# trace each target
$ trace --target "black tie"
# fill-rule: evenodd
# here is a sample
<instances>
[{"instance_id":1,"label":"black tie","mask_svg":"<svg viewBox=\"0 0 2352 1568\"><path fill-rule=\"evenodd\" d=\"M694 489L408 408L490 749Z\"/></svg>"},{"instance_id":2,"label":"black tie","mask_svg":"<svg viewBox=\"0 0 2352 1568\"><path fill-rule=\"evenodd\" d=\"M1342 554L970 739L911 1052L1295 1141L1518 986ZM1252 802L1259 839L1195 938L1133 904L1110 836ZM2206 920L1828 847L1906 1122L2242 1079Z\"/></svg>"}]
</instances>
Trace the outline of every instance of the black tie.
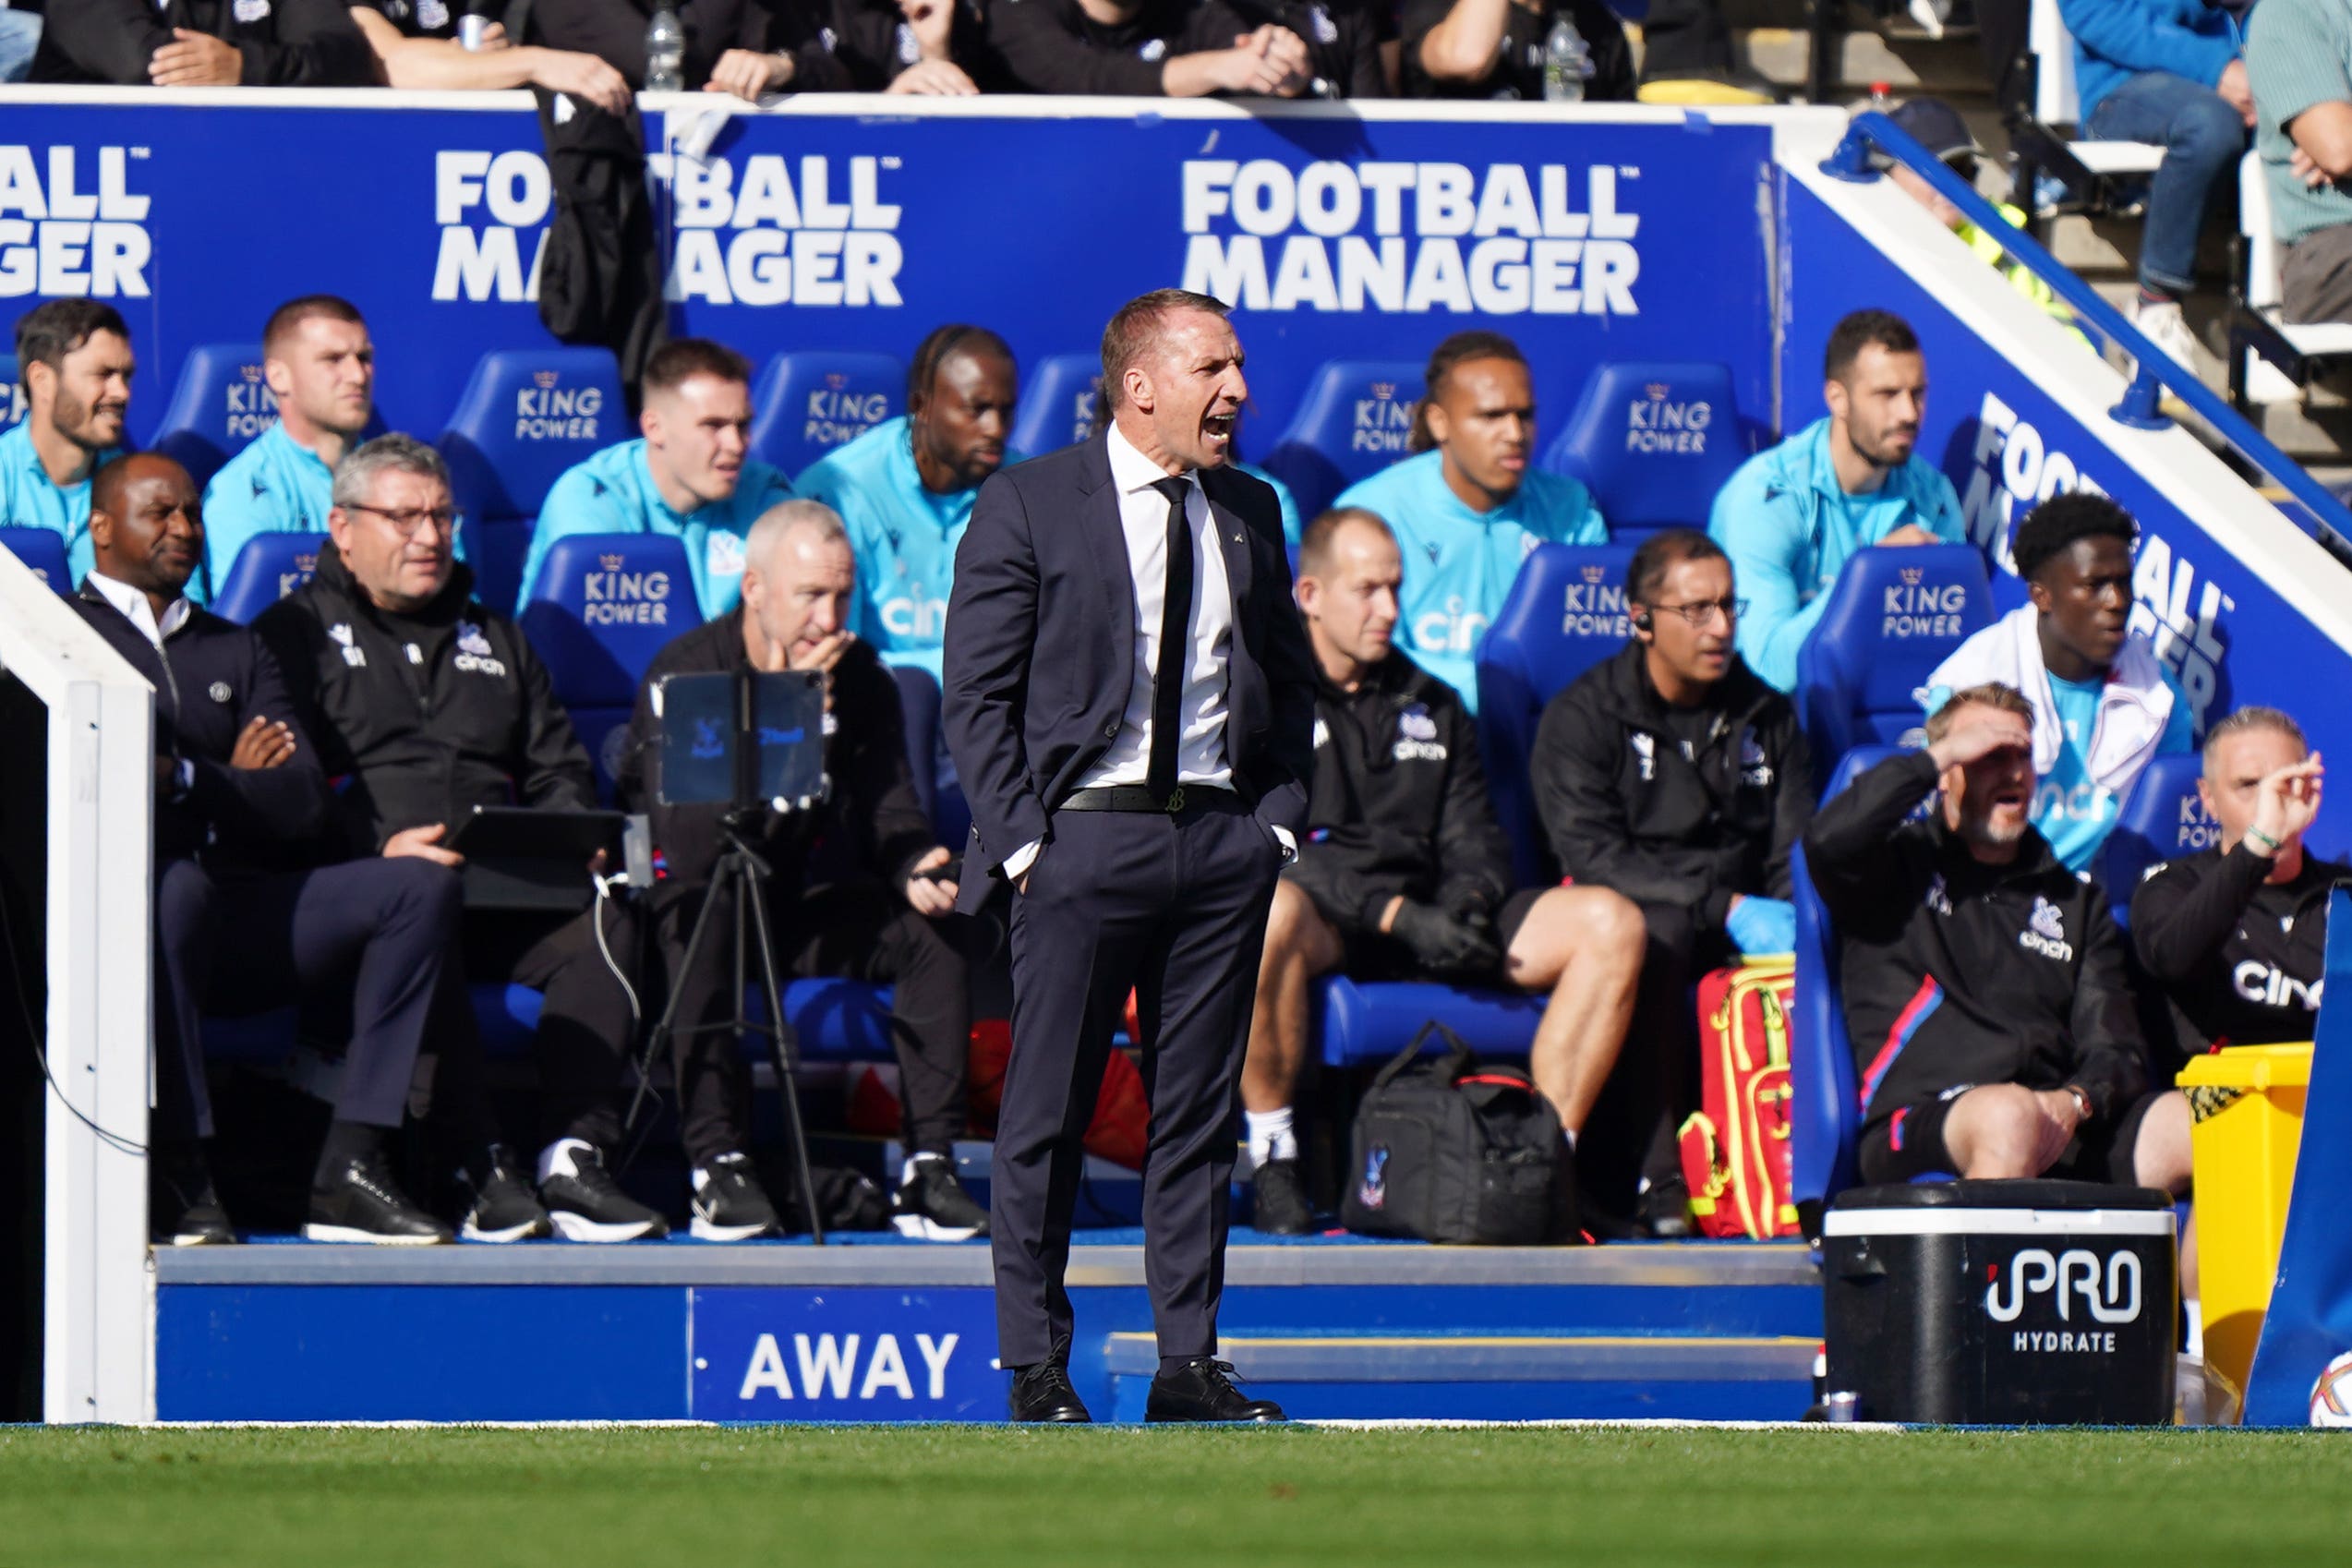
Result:
<instances>
[{"instance_id":1,"label":"black tie","mask_svg":"<svg viewBox=\"0 0 2352 1568\"><path fill-rule=\"evenodd\" d=\"M1190 655L1194 566L1191 533L1186 512L1190 482L1185 477L1171 476L1155 481L1152 487L1169 500L1164 607L1153 690L1152 728L1145 786L1157 799L1167 801L1177 789L1179 747L1183 727L1182 696Z\"/></svg>"}]
</instances>

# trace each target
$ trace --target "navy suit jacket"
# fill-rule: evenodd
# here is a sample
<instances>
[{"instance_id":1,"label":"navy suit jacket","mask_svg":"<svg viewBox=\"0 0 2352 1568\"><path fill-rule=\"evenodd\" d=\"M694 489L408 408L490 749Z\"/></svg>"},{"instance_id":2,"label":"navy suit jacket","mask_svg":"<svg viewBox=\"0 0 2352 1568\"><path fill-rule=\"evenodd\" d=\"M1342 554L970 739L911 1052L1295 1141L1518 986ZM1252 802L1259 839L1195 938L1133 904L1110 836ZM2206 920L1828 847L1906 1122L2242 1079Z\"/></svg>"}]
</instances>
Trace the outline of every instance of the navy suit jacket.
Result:
<instances>
[{"instance_id":1,"label":"navy suit jacket","mask_svg":"<svg viewBox=\"0 0 2352 1568\"><path fill-rule=\"evenodd\" d=\"M1050 834L1049 814L1078 787L1117 735L1131 694L1139 606L1104 435L999 472L983 484L958 552L944 646L944 718L947 742L974 820L959 890L963 908L978 909L1007 855ZM1262 824L1300 831L1313 767L1314 684L1312 657L1295 603L1275 493L1262 482L1230 467L1200 472L1234 599L1224 740L1236 790Z\"/></svg>"}]
</instances>

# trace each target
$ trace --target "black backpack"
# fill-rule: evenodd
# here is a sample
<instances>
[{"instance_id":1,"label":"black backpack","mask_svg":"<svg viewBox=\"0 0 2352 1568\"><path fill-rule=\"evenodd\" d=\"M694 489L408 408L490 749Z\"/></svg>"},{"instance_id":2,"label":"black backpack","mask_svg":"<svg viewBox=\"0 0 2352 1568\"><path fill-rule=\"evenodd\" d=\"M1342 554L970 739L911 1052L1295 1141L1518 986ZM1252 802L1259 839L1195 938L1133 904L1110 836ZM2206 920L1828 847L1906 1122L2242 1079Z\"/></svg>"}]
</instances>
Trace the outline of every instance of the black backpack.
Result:
<instances>
[{"instance_id":1,"label":"black backpack","mask_svg":"<svg viewBox=\"0 0 2352 1568\"><path fill-rule=\"evenodd\" d=\"M1453 1031L1432 1020L1381 1071L1358 1108L1352 1133L1352 1162L1342 1200L1342 1223L1359 1234L1414 1237L1437 1242L1532 1246L1554 1237L1555 1215L1573 1212L1573 1176L1558 1116L1525 1071L1513 1066L1483 1065ZM1433 1031L1450 1045L1446 1054L1426 1068L1413 1065Z\"/></svg>"}]
</instances>

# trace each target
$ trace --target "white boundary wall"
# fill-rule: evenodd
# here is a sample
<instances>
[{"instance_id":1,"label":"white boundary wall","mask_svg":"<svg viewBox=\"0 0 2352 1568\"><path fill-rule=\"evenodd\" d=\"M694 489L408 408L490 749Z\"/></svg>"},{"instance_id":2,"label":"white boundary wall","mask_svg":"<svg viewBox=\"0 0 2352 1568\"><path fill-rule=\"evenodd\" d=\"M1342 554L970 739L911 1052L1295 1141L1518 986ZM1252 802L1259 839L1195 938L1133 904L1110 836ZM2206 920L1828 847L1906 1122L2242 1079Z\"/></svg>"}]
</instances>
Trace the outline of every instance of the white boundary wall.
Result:
<instances>
[{"instance_id":1,"label":"white boundary wall","mask_svg":"<svg viewBox=\"0 0 2352 1568\"><path fill-rule=\"evenodd\" d=\"M17 676L46 706L48 735L46 1051L54 1088L46 1094L43 1419L50 1422L140 1422L152 1420L152 1293L147 1247L146 1162L151 1029L152 689L33 572L0 549L0 668Z\"/></svg>"}]
</instances>

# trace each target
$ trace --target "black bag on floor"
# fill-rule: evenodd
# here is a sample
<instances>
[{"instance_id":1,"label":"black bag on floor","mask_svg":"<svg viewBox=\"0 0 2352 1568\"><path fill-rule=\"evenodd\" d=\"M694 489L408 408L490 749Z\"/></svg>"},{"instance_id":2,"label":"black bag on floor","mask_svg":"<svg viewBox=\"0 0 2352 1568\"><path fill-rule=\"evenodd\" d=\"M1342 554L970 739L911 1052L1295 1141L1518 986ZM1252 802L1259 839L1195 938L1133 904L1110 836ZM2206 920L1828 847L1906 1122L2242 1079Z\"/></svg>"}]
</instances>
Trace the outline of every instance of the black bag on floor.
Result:
<instances>
[{"instance_id":1,"label":"black bag on floor","mask_svg":"<svg viewBox=\"0 0 2352 1568\"><path fill-rule=\"evenodd\" d=\"M1379 1073L1357 1113L1352 1136L1352 1165L1342 1200L1342 1223L1359 1234L1414 1237L1441 1243L1533 1245L1547 1241L1565 1194L1555 1187L1570 1179L1560 1119L1523 1069L1481 1063L1454 1032L1432 1020ZM1449 1043L1447 1054L1424 1068L1413 1066L1432 1031Z\"/></svg>"}]
</instances>

